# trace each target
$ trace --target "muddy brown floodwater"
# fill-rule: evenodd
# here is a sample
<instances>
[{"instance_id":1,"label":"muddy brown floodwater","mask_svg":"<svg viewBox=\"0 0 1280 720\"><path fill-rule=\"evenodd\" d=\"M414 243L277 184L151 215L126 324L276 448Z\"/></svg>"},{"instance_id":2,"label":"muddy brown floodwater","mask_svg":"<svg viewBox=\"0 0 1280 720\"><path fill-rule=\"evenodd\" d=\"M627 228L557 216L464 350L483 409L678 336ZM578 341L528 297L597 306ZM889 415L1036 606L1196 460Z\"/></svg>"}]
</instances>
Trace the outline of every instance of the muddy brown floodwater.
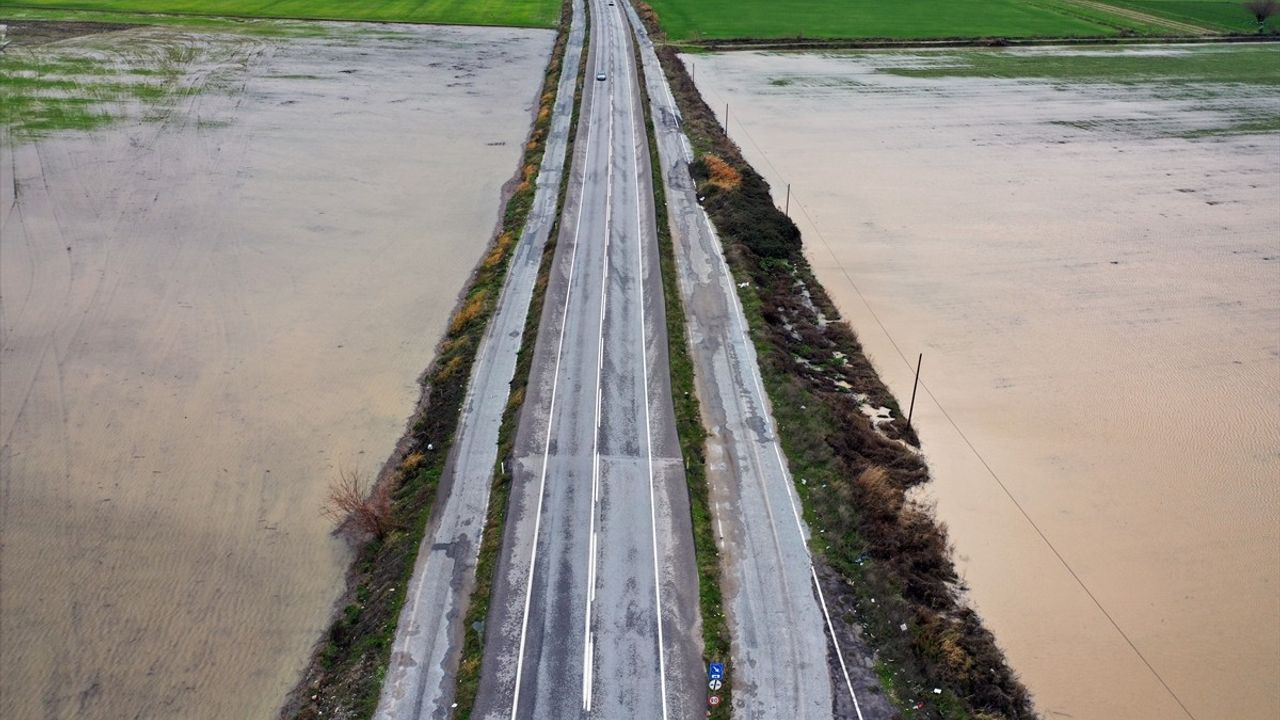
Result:
<instances>
[{"instance_id":1,"label":"muddy brown floodwater","mask_svg":"<svg viewBox=\"0 0 1280 720\"><path fill-rule=\"evenodd\" d=\"M4 137L0 190L0 442L0 716L7 718L271 718L327 621L350 554L319 512L326 487L341 467L376 473L401 434L419 393L415 379L428 363L458 294L495 228L501 186L515 171L554 33L524 30L324 25L297 37L246 36L146 29L72 39L36 49L51 56L96 57L108 66L155 56L184 88L168 101L137 108L118 123L89 132L55 133L39 140Z\"/></svg>"},{"instance_id":2,"label":"muddy brown floodwater","mask_svg":"<svg viewBox=\"0 0 1280 720\"><path fill-rule=\"evenodd\" d=\"M928 491L951 535L973 601L1029 686L1044 716L1096 720L1162 720L1187 716L1041 537L1037 526L1173 692L1199 720L1265 720L1280 717L1280 525L1276 485L1280 472L1280 134L1223 131L1242 117L1276 117L1280 104L1273 87L1160 81L1125 83L954 77L902 77L882 69L930 65L938 54L767 55L693 56L699 87L718 114L730 103L730 134L772 184L780 207L791 182L791 205L819 278L853 324L883 377L906 406L917 352L924 352L923 385L915 416L935 479ZM1109 52L1217 52L1221 50L1174 48Z\"/></svg>"}]
</instances>

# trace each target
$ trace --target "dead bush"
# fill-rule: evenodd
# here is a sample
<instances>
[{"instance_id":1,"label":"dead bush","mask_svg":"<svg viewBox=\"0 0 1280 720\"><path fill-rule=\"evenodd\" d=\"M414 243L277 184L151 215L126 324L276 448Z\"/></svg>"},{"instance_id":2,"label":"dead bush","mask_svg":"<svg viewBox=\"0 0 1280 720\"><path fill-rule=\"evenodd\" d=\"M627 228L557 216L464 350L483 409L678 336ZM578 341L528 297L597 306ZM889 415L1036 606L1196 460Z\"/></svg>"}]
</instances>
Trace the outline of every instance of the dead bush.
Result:
<instances>
[{"instance_id":1,"label":"dead bush","mask_svg":"<svg viewBox=\"0 0 1280 720\"><path fill-rule=\"evenodd\" d=\"M391 500L389 483L381 483L369 488L362 473L357 470L339 470L339 477L330 485L328 497L322 509L323 515L334 521L339 526L349 525L361 533L382 539L394 528L394 515Z\"/></svg>"}]
</instances>

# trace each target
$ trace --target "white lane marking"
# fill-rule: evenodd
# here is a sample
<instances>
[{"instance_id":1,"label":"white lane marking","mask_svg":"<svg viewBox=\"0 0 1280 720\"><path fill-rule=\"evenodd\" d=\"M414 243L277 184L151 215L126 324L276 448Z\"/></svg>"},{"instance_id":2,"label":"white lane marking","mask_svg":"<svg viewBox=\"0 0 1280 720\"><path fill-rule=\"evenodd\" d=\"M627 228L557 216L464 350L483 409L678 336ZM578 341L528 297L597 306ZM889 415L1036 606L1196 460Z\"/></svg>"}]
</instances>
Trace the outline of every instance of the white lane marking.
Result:
<instances>
[{"instance_id":1,"label":"white lane marking","mask_svg":"<svg viewBox=\"0 0 1280 720\"><path fill-rule=\"evenodd\" d=\"M612 219L611 215L613 175L613 155L615 83L609 83L607 113L609 118L607 141L608 154L606 160L606 196L603 246L597 357L595 417L592 446L592 482L589 524L591 541L588 550L588 593L584 616L583 674L582 687L582 709L590 714L593 698L593 687L594 641L591 625L595 595L597 564L596 530L600 477L600 464L599 443L601 423L602 385L604 342L604 325L607 308L607 293L609 278L609 251ZM604 50L608 55L610 66L613 60L608 46L613 39L613 33L608 32L608 23L602 23L602 29Z\"/></svg>"},{"instance_id":2,"label":"white lane marking","mask_svg":"<svg viewBox=\"0 0 1280 720\"><path fill-rule=\"evenodd\" d=\"M813 564L802 522L791 487L792 481L788 468L782 456L775 421L771 413L767 413L771 436L770 440L778 466L784 478L783 486L788 495L797 530L799 532L814 585L832 643L836 650L839 663L859 720L864 719L848 671ZM745 314L737 292L731 292L735 309L733 319L742 337L747 339L748 347L754 347L745 329ZM759 399L762 403L766 397L757 363L748 363L747 371L751 376ZM703 210L702 214L714 246L718 240L708 216ZM727 266L722 259L721 266L724 270L724 276L732 282L732 277L728 273ZM765 411L763 404L760 410Z\"/></svg>"},{"instance_id":3,"label":"white lane marking","mask_svg":"<svg viewBox=\"0 0 1280 720\"><path fill-rule=\"evenodd\" d=\"M859 720L864 720L848 671L813 564L804 530L791 488L791 476L782 457L774 419L770 413L765 413L769 417L774 454L784 478L784 483L809 566L810 572L831 639L836 651L843 675ZM744 327L745 315L738 293L730 291L735 307L734 320L740 336L746 339L750 348L752 342ZM722 256L718 251L718 238L707 214L703 210L702 215L716 254L721 260L722 275L731 281L732 277ZM747 363L747 369L752 378L760 401L764 402L765 396L757 363ZM659 71L658 78L675 112L675 103L665 76ZM692 160L691 148L686 134L679 133L687 162ZM641 33L647 38L647 34L642 27L636 27L636 32Z\"/></svg>"},{"instance_id":4,"label":"white lane marking","mask_svg":"<svg viewBox=\"0 0 1280 720\"><path fill-rule=\"evenodd\" d=\"M579 205L574 234L574 243L570 258L570 264L553 376L553 383L548 414L548 422L543 454L544 458L541 470L533 536L517 660L514 691L512 702L511 719L516 720L518 711L525 649L533 583L536 567L538 540L549 458L549 449L554 418L560 368L570 299L576 268L576 257L578 248L585 190L585 176L591 152L591 137L594 125L588 122L584 159L583 190L579 195ZM590 112L594 112L597 106L594 89L590 97Z\"/></svg>"},{"instance_id":5,"label":"white lane marking","mask_svg":"<svg viewBox=\"0 0 1280 720\"><path fill-rule=\"evenodd\" d=\"M859 720L864 720L857 697L853 690L852 684L839 642L836 638L835 633L830 616L814 565L810 562L810 570L814 585L817 591L820 603L827 626L832 638L832 643L836 651L842 673L854 704L855 711Z\"/></svg>"},{"instance_id":6,"label":"white lane marking","mask_svg":"<svg viewBox=\"0 0 1280 720\"><path fill-rule=\"evenodd\" d=\"M638 105L635 95L634 58L628 58L625 65L630 102L628 114L632 144L632 164L635 177L636 238L637 302L639 309L639 324L642 341L642 356L641 361L644 396L645 443L649 488L655 600L657 616L657 636L662 720L668 718L667 690L665 678L665 651L661 594L661 583L656 522L656 501L652 451L648 365L648 344L644 298L644 273L641 205L638 160L639 149L635 145L637 136L635 118ZM647 128L643 147L648 150Z\"/></svg>"}]
</instances>

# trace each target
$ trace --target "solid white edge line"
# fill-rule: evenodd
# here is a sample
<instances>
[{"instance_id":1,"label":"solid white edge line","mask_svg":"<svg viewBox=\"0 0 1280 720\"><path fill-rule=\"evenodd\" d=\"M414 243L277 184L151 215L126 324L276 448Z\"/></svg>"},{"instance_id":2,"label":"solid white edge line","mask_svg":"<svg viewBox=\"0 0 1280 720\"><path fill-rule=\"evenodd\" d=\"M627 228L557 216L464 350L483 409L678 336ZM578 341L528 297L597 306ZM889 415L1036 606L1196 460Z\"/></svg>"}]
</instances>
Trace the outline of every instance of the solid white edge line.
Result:
<instances>
[{"instance_id":1,"label":"solid white edge line","mask_svg":"<svg viewBox=\"0 0 1280 720\"><path fill-rule=\"evenodd\" d=\"M770 440L778 466L784 477L783 486L787 493L797 530L800 535L819 602L832 644L836 651L846 685L858 716L862 720L860 705L856 696L830 616L813 564L803 523L800 516L792 488L793 480L782 454L775 420L763 405L761 411L766 412L769 422L771 436ZM739 330L747 339L751 354L755 355L753 343L745 332L745 312L736 291L730 293L734 300L734 318ZM749 364L748 371L755 385L758 396L762 402L767 402L767 396L763 388L757 360ZM704 209L702 215L713 240L718 243L718 237ZM732 277L722 259L722 266L732 284Z\"/></svg>"},{"instance_id":2,"label":"solid white edge line","mask_svg":"<svg viewBox=\"0 0 1280 720\"><path fill-rule=\"evenodd\" d=\"M550 445L559 375L569 304L576 267L576 261L583 208L582 197L584 193L580 191L578 213L574 234L574 245L570 258L570 264L553 377L553 381L540 479L535 521L519 643L512 703L511 718L516 720L518 711L529 614L536 566L538 539L548 466ZM591 139L593 128L589 115L584 160L583 185L585 189L585 175L591 151ZM590 99L592 112L596 107L594 89ZM571 168L573 158L569 158Z\"/></svg>"},{"instance_id":3,"label":"solid white edge line","mask_svg":"<svg viewBox=\"0 0 1280 720\"><path fill-rule=\"evenodd\" d=\"M781 453L775 421L771 413L766 413L769 418L772 438L770 443L773 447L776 459L785 479L784 483L809 565L810 572L831 640L836 652L849 693L859 720L863 717L833 625L816 573L808 546L803 524L799 515L791 485L793 481ZM745 330L745 314L738 295L735 291L730 293L733 299L735 308L734 319L740 331L754 352L754 346ZM766 402L757 360L748 367L761 402ZM712 240L712 245L718 249L718 237L706 212L702 210L702 217ZM674 109L675 105L665 75L659 79ZM731 284L735 285L722 256L720 265ZM687 150L689 141L682 131L681 138Z\"/></svg>"}]
</instances>

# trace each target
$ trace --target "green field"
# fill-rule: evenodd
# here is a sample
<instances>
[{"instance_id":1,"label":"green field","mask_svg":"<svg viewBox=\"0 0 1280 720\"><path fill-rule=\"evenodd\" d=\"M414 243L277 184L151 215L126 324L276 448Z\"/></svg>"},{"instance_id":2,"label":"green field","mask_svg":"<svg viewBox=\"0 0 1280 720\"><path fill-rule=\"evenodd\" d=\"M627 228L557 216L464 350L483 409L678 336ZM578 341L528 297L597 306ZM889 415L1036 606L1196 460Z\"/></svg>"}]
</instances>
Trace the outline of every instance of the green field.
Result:
<instances>
[{"instance_id":1,"label":"green field","mask_svg":"<svg viewBox=\"0 0 1280 720\"><path fill-rule=\"evenodd\" d=\"M745 39L874 39L1051 38L1107 37L1121 35L1171 35L1179 31L1114 14L1095 6L1064 0L795 0L783 3L772 0L650 0L666 33L674 41ZM1226 33L1253 33L1257 27L1236 0L1101 0L1116 7L1202 26L1208 30Z\"/></svg>"},{"instance_id":2,"label":"green field","mask_svg":"<svg viewBox=\"0 0 1280 720\"><path fill-rule=\"evenodd\" d=\"M0 0L0 17L6 16L10 11L23 9L91 11L97 13L148 13L213 16L428 23L533 27L554 27L559 15L559 3L555 0L152 0Z\"/></svg>"},{"instance_id":3,"label":"green field","mask_svg":"<svg viewBox=\"0 0 1280 720\"><path fill-rule=\"evenodd\" d=\"M871 39L876 38L909 39L1003 37L1076 37L1117 35L1122 27L1132 27L1132 23L1094 19L1100 15L1067 7L1065 3L1010 0L794 0L784 3L766 0L652 0L651 4L670 38L677 40L749 38Z\"/></svg>"},{"instance_id":4,"label":"green field","mask_svg":"<svg viewBox=\"0 0 1280 720\"><path fill-rule=\"evenodd\" d=\"M1252 33L1257 31L1256 21L1241 7L1242 3L1231 0L1105 0L1110 4L1172 19L1196 24L1226 32L1237 33ZM1280 28L1280 18L1272 18L1268 23L1268 29Z\"/></svg>"}]
</instances>

